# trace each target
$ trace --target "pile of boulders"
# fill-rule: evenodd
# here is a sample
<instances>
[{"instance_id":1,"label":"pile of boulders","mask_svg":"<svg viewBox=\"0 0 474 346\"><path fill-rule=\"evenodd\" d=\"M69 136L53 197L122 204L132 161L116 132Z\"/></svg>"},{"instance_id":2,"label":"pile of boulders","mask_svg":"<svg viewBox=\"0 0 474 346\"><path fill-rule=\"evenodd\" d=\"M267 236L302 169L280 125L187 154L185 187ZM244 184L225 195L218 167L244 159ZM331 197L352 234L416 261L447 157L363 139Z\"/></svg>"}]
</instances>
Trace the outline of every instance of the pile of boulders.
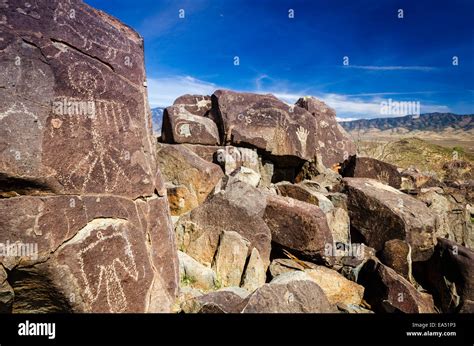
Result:
<instances>
[{"instance_id":1,"label":"pile of boulders","mask_svg":"<svg viewBox=\"0 0 474 346\"><path fill-rule=\"evenodd\" d=\"M472 238L469 203L473 194L451 191L439 181L433 184L412 170L403 171L392 165L375 159L356 156L354 144L336 121L335 112L322 102L312 97L301 98L293 105L288 105L273 96L218 90L212 96L186 95L180 97L164 111L163 130L158 147L158 162L164 177L175 233L180 265L181 291L175 310L187 312L345 312L349 313L394 312L416 313L472 310ZM453 212L457 208L464 208L461 213Z\"/></svg>"}]
</instances>

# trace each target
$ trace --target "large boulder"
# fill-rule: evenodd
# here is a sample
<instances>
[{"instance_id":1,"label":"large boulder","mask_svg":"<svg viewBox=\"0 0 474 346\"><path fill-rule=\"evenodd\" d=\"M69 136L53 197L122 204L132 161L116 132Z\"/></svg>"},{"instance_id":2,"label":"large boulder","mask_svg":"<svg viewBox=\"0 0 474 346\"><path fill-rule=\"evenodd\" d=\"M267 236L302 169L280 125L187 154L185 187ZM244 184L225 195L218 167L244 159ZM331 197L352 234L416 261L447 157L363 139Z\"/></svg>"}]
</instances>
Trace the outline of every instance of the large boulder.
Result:
<instances>
[{"instance_id":1,"label":"large boulder","mask_svg":"<svg viewBox=\"0 0 474 346\"><path fill-rule=\"evenodd\" d=\"M242 311L244 313L328 313L335 312L335 308L328 300L322 289L314 282L307 280L296 280L288 283L276 284L266 284L258 289L247 298L245 305Z\"/></svg>"},{"instance_id":2,"label":"large boulder","mask_svg":"<svg viewBox=\"0 0 474 346\"><path fill-rule=\"evenodd\" d=\"M304 160L311 160L315 156L317 144L314 134L316 130L314 118L311 114L301 107L291 106L281 101L272 95L262 95L247 93L241 93L225 90L218 90L212 95L213 105L217 110L221 132L225 134L225 144L241 146L251 146L274 156L278 156L278 163L283 166L287 165L292 166Z\"/></svg>"},{"instance_id":3,"label":"large boulder","mask_svg":"<svg viewBox=\"0 0 474 346\"><path fill-rule=\"evenodd\" d=\"M1 189L16 197L1 199L0 243L10 238L25 250L24 244L36 244L37 248L25 254L0 258L11 276L24 267L32 269L48 283L49 290L69 304L69 311L86 312L169 312L178 290L178 263L163 182L157 168L146 89L142 38L130 28L117 20L78 1L51 1L39 0L27 3L14 0L0 4L0 17L3 23L0 35L0 159Z\"/></svg>"},{"instance_id":4,"label":"large boulder","mask_svg":"<svg viewBox=\"0 0 474 346\"><path fill-rule=\"evenodd\" d=\"M339 305L360 305L364 294L364 287L354 282L347 279L336 271L322 266L316 266L313 268L302 271L292 271L286 272L274 278L271 282L273 284L280 284L300 280L309 280L315 282L323 291L331 304Z\"/></svg>"},{"instance_id":5,"label":"large boulder","mask_svg":"<svg viewBox=\"0 0 474 346\"><path fill-rule=\"evenodd\" d=\"M341 168L341 175L344 177L348 177L371 178L379 181L398 189L401 187L401 181L402 183L401 175L398 171L396 166L373 158L352 156L344 162Z\"/></svg>"},{"instance_id":6,"label":"large boulder","mask_svg":"<svg viewBox=\"0 0 474 346\"><path fill-rule=\"evenodd\" d=\"M335 111L323 102L313 97L306 97L298 99L296 105L305 109L312 114L315 120L316 130L314 134L317 142L317 150L322 159L322 163L327 167L332 167L342 162L356 153L356 148L354 143L344 129L337 123Z\"/></svg>"},{"instance_id":7,"label":"large boulder","mask_svg":"<svg viewBox=\"0 0 474 346\"><path fill-rule=\"evenodd\" d=\"M372 311L390 313L396 312L409 313L432 313L436 312L432 296L426 293L419 292L411 283L398 274L392 269L384 265L375 259L369 259L363 266L359 273L357 282L365 287L365 300L371 305Z\"/></svg>"},{"instance_id":8,"label":"large boulder","mask_svg":"<svg viewBox=\"0 0 474 346\"><path fill-rule=\"evenodd\" d=\"M223 232L236 232L250 243L248 249L250 255L253 248L258 250L266 269L270 263L271 237L270 230L262 218L265 207L265 194L245 183L236 181L229 184L225 191L221 191L211 197L204 203L189 213L180 217L176 225L175 230L177 237L178 247L204 265L211 267L219 244L219 240Z\"/></svg>"},{"instance_id":9,"label":"large boulder","mask_svg":"<svg viewBox=\"0 0 474 346\"><path fill-rule=\"evenodd\" d=\"M453 312L471 307L474 300L474 252L463 246L447 239L438 238L438 242L433 255L429 261L418 264L414 269L415 274L422 284L426 288L433 292L434 299L441 308L443 312Z\"/></svg>"},{"instance_id":10,"label":"large boulder","mask_svg":"<svg viewBox=\"0 0 474 346\"><path fill-rule=\"evenodd\" d=\"M195 115L186 109L186 105L176 104L166 108L163 114L163 122L161 140L166 143L184 143L208 145L217 145L220 141L217 126L213 120L199 115Z\"/></svg>"},{"instance_id":11,"label":"large boulder","mask_svg":"<svg viewBox=\"0 0 474 346\"><path fill-rule=\"evenodd\" d=\"M190 194L196 197L198 204L203 203L214 187L223 176L222 171L219 166L204 160L186 147L182 145L159 144L157 156L158 164L165 180L175 186L184 186L188 189Z\"/></svg>"},{"instance_id":12,"label":"large boulder","mask_svg":"<svg viewBox=\"0 0 474 346\"><path fill-rule=\"evenodd\" d=\"M326 246L333 243L333 239L332 234L327 222L326 216L320 208L312 204L299 201L291 198L268 194L266 201L266 206L263 218L271 231L272 237L272 241L280 247L309 260L313 260L319 262L330 261L330 258L326 258L325 253Z\"/></svg>"},{"instance_id":13,"label":"large boulder","mask_svg":"<svg viewBox=\"0 0 474 346\"><path fill-rule=\"evenodd\" d=\"M348 206L351 224L363 237L367 245L374 248L378 251L382 249L386 241L393 239L405 240L411 245L413 262L427 260L431 255L436 242L435 236L436 224L436 217L425 204L412 197L376 180L365 178L343 178L343 190L348 196Z\"/></svg>"}]
</instances>

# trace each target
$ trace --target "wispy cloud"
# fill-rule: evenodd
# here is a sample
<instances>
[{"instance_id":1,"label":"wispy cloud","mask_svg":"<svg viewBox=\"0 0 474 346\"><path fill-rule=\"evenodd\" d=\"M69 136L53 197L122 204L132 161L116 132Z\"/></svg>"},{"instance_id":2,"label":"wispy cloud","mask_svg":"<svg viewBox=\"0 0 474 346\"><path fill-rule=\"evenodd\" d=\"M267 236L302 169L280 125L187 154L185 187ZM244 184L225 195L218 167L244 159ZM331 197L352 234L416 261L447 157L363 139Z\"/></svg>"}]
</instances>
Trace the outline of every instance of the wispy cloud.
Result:
<instances>
[{"instance_id":1,"label":"wispy cloud","mask_svg":"<svg viewBox=\"0 0 474 346\"><path fill-rule=\"evenodd\" d=\"M154 78L148 78L147 82L148 86L148 90L149 102L151 107L166 107L172 105L175 99L180 96L186 94L192 94L209 95L219 88L217 85L188 76L168 76L170 77Z\"/></svg>"},{"instance_id":2,"label":"wispy cloud","mask_svg":"<svg viewBox=\"0 0 474 346\"><path fill-rule=\"evenodd\" d=\"M346 65L348 66L343 66L343 68L348 68L359 69L368 70L389 71L405 70L418 71L422 71L426 72L435 70L437 69L436 67L426 66L388 66L366 65Z\"/></svg>"},{"instance_id":3,"label":"wispy cloud","mask_svg":"<svg viewBox=\"0 0 474 346\"><path fill-rule=\"evenodd\" d=\"M312 95L321 100L336 110L339 120L382 117L388 117L381 114L382 102L388 102L389 98L383 96L399 95L404 93L388 92L348 95L333 93L318 93L308 94L307 90L301 91L280 91L273 88L269 90L250 90L250 92L254 92L262 94L273 94L278 98L290 104L294 104L299 98L308 95ZM151 107L166 107L172 104L175 99L180 96L186 94L211 95L216 89L225 89L225 87L189 76L179 75L148 79L148 90L149 100ZM450 110L448 106L428 103L416 98L414 98L408 101L415 102L420 102L421 113L434 112L449 112ZM395 102L408 100L402 99L392 99Z\"/></svg>"}]
</instances>

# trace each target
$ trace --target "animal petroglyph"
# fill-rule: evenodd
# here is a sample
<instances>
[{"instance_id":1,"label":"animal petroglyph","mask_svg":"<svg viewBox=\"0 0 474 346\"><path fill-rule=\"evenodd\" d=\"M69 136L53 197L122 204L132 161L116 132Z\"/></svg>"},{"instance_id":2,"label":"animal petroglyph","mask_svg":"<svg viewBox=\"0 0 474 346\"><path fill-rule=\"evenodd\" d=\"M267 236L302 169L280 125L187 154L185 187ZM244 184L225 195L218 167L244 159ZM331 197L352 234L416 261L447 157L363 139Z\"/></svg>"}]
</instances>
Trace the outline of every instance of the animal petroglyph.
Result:
<instances>
[{"instance_id":1,"label":"animal petroglyph","mask_svg":"<svg viewBox=\"0 0 474 346\"><path fill-rule=\"evenodd\" d=\"M136 282L138 281L139 277L135 259L130 242L127 237L126 224L125 220L105 219L103 220L94 220L76 235L77 240L73 239L72 243L79 242L83 244L87 243L87 246L78 251L77 256L80 270L80 274L84 284L84 292L90 304L95 304L102 293L106 295L107 303L110 312L122 312L126 311L128 304L126 295L124 291L120 272L124 272ZM110 248L113 253L109 252Z\"/></svg>"}]
</instances>

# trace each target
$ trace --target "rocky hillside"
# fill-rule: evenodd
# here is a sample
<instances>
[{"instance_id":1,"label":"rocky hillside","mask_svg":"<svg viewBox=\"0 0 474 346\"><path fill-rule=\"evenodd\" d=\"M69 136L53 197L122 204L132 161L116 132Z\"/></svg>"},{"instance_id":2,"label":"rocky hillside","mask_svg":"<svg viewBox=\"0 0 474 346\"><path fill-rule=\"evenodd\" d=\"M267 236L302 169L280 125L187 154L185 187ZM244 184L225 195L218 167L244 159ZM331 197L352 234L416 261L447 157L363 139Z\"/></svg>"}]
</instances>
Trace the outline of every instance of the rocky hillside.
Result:
<instances>
[{"instance_id":1,"label":"rocky hillside","mask_svg":"<svg viewBox=\"0 0 474 346\"><path fill-rule=\"evenodd\" d=\"M471 177L460 175L444 182L413 168L404 170L384 161L353 155L354 145L336 122L334 111L315 98L306 97L289 106L270 95L245 94L218 90L212 95L183 95L164 111L162 142L158 144L158 161L165 181L180 259L181 294L176 307L179 312L345 312L354 313L472 311L472 292L462 289L471 279L464 275L455 279L452 273L466 270L471 273L474 268L449 255L453 246L461 247L464 255L474 259L472 213L473 194ZM453 280L459 289L446 295L448 288L445 280ZM285 300L285 294L292 294L292 301Z\"/></svg>"},{"instance_id":2,"label":"rocky hillside","mask_svg":"<svg viewBox=\"0 0 474 346\"><path fill-rule=\"evenodd\" d=\"M472 173L471 168L474 163L474 155L468 153L461 147L455 147L451 149L430 143L419 138L407 138L388 142L374 142L362 141L358 143L358 151L360 156L366 156L381 160L392 164L398 167L405 168L415 167L425 172L429 172L433 173L441 179L443 179L450 174L449 169L451 163L455 161L464 161L470 172L466 171L466 173Z\"/></svg>"},{"instance_id":3,"label":"rocky hillside","mask_svg":"<svg viewBox=\"0 0 474 346\"><path fill-rule=\"evenodd\" d=\"M211 95L183 95L164 110L160 142L153 136L147 99L142 37L121 22L76 0L61 1L37 0L33 2L10 0L0 5L3 30L0 34L0 298L0 312L100 312L115 313L176 312L195 313L409 313L474 312L473 183L469 168L457 160L449 161L453 172L442 180L415 169L403 169L384 161L356 155L356 144L336 121L335 111L314 97L302 97L292 106L273 96L218 90Z\"/></svg>"},{"instance_id":4,"label":"rocky hillside","mask_svg":"<svg viewBox=\"0 0 474 346\"><path fill-rule=\"evenodd\" d=\"M474 129L474 114L460 115L449 113L429 113L425 114L422 114L418 117L412 116L392 117L372 119L362 119L351 121L343 121L339 123L348 131L369 131L374 129L382 131L388 130L396 132L399 131L434 131L439 132L450 129L455 130L470 131Z\"/></svg>"}]
</instances>

